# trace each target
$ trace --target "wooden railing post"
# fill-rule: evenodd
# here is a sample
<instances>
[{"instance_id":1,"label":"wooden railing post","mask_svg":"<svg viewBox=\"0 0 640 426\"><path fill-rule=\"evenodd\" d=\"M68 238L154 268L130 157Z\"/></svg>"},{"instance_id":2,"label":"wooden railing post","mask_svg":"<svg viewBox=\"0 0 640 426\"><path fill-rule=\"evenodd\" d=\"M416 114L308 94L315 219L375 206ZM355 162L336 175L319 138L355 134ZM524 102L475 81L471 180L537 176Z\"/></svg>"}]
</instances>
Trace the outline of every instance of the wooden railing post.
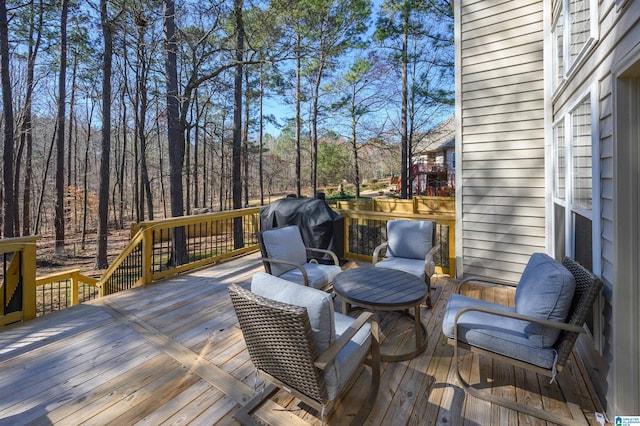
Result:
<instances>
[{"instance_id":1,"label":"wooden railing post","mask_svg":"<svg viewBox=\"0 0 640 426\"><path fill-rule=\"evenodd\" d=\"M152 253L154 241L153 240L153 232L151 228L147 228L143 231L142 246L142 281L143 285L151 284L152 280Z\"/></svg>"},{"instance_id":2,"label":"wooden railing post","mask_svg":"<svg viewBox=\"0 0 640 426\"><path fill-rule=\"evenodd\" d=\"M79 302L79 271L75 270L71 275L71 302L70 306L74 306L78 304Z\"/></svg>"},{"instance_id":3,"label":"wooden railing post","mask_svg":"<svg viewBox=\"0 0 640 426\"><path fill-rule=\"evenodd\" d=\"M36 243L25 243L24 245L21 262L21 271L23 286L23 320L25 321L33 319L36 317Z\"/></svg>"}]
</instances>

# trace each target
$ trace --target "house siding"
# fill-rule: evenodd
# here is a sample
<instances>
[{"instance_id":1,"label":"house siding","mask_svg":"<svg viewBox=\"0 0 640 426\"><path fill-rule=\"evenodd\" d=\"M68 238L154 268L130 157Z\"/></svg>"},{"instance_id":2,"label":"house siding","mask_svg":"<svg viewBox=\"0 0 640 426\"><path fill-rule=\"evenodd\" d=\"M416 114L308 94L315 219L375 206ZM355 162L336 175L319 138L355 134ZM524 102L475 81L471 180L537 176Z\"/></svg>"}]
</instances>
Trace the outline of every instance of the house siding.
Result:
<instances>
[{"instance_id":1,"label":"house siding","mask_svg":"<svg viewBox=\"0 0 640 426\"><path fill-rule=\"evenodd\" d=\"M543 41L543 4L536 0L478 1L460 0L458 4L456 33L458 50L457 55L457 87L460 104L458 111L458 134L461 142L457 159L457 174L459 193L460 242L457 255L461 260L461 274L480 274L502 279L517 281L532 252L545 251L545 171Z\"/></svg>"},{"instance_id":2,"label":"house siding","mask_svg":"<svg viewBox=\"0 0 640 426\"><path fill-rule=\"evenodd\" d=\"M600 1L598 7L598 39L581 65L569 78L559 92L553 95L552 107L554 118L566 112L574 101L590 89L597 90L598 108L598 127L600 178L600 194L593 195L600 198L600 212L593 212L594 220L599 220L601 228L599 270L593 271L603 279L604 285L602 296L597 305L600 324L599 342L596 349L584 342L579 348L600 399L609 403L607 408L611 409L611 402L614 398L612 393L614 386L610 386L615 380L612 366L614 361L613 322L613 293L615 285L614 236L614 131L615 133L613 92L614 78L611 71L640 43L640 9L636 0L621 11L617 11L615 1Z\"/></svg>"},{"instance_id":3,"label":"house siding","mask_svg":"<svg viewBox=\"0 0 640 426\"><path fill-rule=\"evenodd\" d=\"M594 184L594 246L600 251L594 254L593 270L605 283L601 298L597 301L594 322L595 340L584 337L578 340L577 348L599 396L609 415L637 413L640 408L640 369L637 362L640 357L637 340L637 324L618 323L618 344L614 338L614 315L622 309L634 304L627 301L614 308L613 294L616 290L616 265L631 261L625 257L614 259L621 241L616 241L616 191L621 194L639 191L627 182L613 182L618 167L616 157L616 125L615 71L633 55L640 57L640 5L639 0L602 0L598 2L597 38L557 90L551 90L551 12L559 0L472 1L456 0L456 72L457 164L458 208L457 239L458 275L479 274L517 281L532 251L553 251L554 239L553 219L550 208L551 174L544 166L551 167L550 148L553 138L552 128L555 120L565 116L589 93L597 111L596 121L590 124L597 146L594 172L599 173ZM637 283L617 283L623 294L638 294ZM625 345L623 341L634 341L633 345ZM617 319L626 318L623 312Z\"/></svg>"}]
</instances>

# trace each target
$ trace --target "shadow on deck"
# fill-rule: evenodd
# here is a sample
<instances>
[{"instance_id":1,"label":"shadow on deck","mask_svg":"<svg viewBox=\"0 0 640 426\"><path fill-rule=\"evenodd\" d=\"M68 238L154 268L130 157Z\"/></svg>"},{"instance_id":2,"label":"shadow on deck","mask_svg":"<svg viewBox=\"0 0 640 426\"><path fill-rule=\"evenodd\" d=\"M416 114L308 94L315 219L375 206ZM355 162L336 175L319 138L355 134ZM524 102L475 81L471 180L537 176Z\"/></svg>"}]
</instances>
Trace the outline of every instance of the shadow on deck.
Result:
<instances>
[{"instance_id":1,"label":"shadow on deck","mask_svg":"<svg viewBox=\"0 0 640 426\"><path fill-rule=\"evenodd\" d=\"M0 424L195 424L236 424L232 417L240 404L245 404L254 392L255 370L249 359L226 289L230 283L248 284L252 275L263 268L256 253L155 284L123 292L0 330ZM479 425L498 424L542 424L546 422L465 395L456 384L451 367L453 350L441 333L441 323L447 299L454 287L454 280L441 276L434 285L439 288L435 295L433 309L422 308L422 317L427 329L429 342L425 353L409 361L382 364L381 386L376 404L368 419L367 424L415 424ZM595 424L595 406L577 362L572 359L564 373L566 380L550 386L547 379L466 353L461 358L463 372L472 383L482 382L494 392L522 400L542 409L560 411L585 423ZM320 424L319 414L282 391L264 409L271 410L285 424ZM399 350L413 342L413 334L400 315L389 314L381 317L384 350ZM367 394L361 389L369 384L368 370L364 371L328 423L347 424Z\"/></svg>"}]
</instances>

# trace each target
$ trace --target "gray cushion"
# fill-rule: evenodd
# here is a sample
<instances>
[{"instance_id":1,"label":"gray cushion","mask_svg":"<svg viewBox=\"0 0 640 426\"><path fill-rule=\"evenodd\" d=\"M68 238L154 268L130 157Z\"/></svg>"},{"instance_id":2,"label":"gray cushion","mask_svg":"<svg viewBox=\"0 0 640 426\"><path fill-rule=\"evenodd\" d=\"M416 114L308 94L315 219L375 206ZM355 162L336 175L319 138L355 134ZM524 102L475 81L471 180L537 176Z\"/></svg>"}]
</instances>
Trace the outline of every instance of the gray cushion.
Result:
<instances>
[{"instance_id":1,"label":"gray cushion","mask_svg":"<svg viewBox=\"0 0 640 426\"><path fill-rule=\"evenodd\" d=\"M328 293L308 287L302 286L265 273L259 272L252 277L251 291L257 295L284 303L306 307L309 317L318 354L322 353L328 348L330 344L342 335L354 321L354 318L334 312L332 296ZM329 399L333 401L339 394L341 389L355 371L361 364L362 359L367 355L371 343L370 324L365 324L339 353L334 363L329 366L323 371Z\"/></svg>"},{"instance_id":2,"label":"gray cushion","mask_svg":"<svg viewBox=\"0 0 640 426\"><path fill-rule=\"evenodd\" d=\"M344 385L358 368L362 365L362 360L367 356L371 341L370 324L368 323L363 326L339 353L334 364L325 370L324 376L330 401L335 399ZM336 339L340 337L351 325L354 321L354 318L336 312L334 316L335 321Z\"/></svg>"},{"instance_id":3,"label":"gray cushion","mask_svg":"<svg viewBox=\"0 0 640 426\"><path fill-rule=\"evenodd\" d=\"M552 348L544 348L534 342L530 339L526 330L530 323L523 321L475 311L463 313L459 320L458 338L462 341L474 346L539 366L548 369L552 368L555 358L556 351ZM454 338L454 322L457 312L464 307L471 306L487 307L507 312L515 312L514 308L485 301L461 295L455 294L450 296L444 316L442 328L445 335L450 338Z\"/></svg>"},{"instance_id":4,"label":"gray cushion","mask_svg":"<svg viewBox=\"0 0 640 426\"><path fill-rule=\"evenodd\" d=\"M302 286L262 272L258 272L253 276L251 286L251 291L260 296L284 303L305 307L309 316L311 326L314 334L314 338L318 354L324 352L335 338L334 311L333 300L331 294L308 287Z\"/></svg>"},{"instance_id":5,"label":"gray cushion","mask_svg":"<svg viewBox=\"0 0 640 426\"><path fill-rule=\"evenodd\" d=\"M515 313L548 320L564 322L570 309L575 289L575 280L572 274L559 262L544 253L535 253L531 257L522 275L517 287L515 297ZM536 324L529 324L525 330L530 340L540 347L551 347L557 340L560 330L541 326Z\"/></svg>"},{"instance_id":6,"label":"gray cushion","mask_svg":"<svg viewBox=\"0 0 640 426\"><path fill-rule=\"evenodd\" d=\"M308 276L309 286L318 289L322 288L331 283L337 274L341 272L340 266L334 265L328 265L312 263L307 263L301 266L306 270ZM294 268L278 276L286 280L300 284L304 284L304 278L301 271L297 268Z\"/></svg>"},{"instance_id":7,"label":"gray cushion","mask_svg":"<svg viewBox=\"0 0 640 426\"><path fill-rule=\"evenodd\" d=\"M433 235L433 223L425 221L392 220L387 222L388 252L389 256L424 260L427 253L433 245L432 237Z\"/></svg>"},{"instance_id":8,"label":"gray cushion","mask_svg":"<svg viewBox=\"0 0 640 426\"><path fill-rule=\"evenodd\" d=\"M377 263L376 262L375 267L399 270L409 273L423 280L425 277L425 265L424 258L418 259L395 257L388 257Z\"/></svg>"},{"instance_id":9,"label":"gray cushion","mask_svg":"<svg viewBox=\"0 0 640 426\"><path fill-rule=\"evenodd\" d=\"M262 232L262 237L267 253L267 257L273 259L289 261L299 265L307 263L306 250L298 227L294 225L285 227L268 230ZM274 275L279 276L293 268L292 266L271 263L271 270Z\"/></svg>"}]
</instances>

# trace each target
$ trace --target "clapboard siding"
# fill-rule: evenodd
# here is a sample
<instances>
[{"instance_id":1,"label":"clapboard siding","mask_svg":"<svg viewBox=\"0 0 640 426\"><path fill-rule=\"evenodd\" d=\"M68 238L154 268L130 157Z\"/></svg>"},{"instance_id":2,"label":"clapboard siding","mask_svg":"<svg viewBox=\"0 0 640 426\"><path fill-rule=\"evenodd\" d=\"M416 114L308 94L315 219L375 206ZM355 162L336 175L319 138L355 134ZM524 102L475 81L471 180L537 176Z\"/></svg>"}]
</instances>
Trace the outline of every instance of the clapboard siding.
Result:
<instances>
[{"instance_id":1,"label":"clapboard siding","mask_svg":"<svg viewBox=\"0 0 640 426\"><path fill-rule=\"evenodd\" d=\"M544 105L543 44L543 8L541 2L536 0L488 1L477 2L461 0L459 28L459 81L461 108L461 216L462 245L460 249L464 274L484 274L498 278L516 281L532 251L544 251L545 241Z\"/></svg>"}]
</instances>

